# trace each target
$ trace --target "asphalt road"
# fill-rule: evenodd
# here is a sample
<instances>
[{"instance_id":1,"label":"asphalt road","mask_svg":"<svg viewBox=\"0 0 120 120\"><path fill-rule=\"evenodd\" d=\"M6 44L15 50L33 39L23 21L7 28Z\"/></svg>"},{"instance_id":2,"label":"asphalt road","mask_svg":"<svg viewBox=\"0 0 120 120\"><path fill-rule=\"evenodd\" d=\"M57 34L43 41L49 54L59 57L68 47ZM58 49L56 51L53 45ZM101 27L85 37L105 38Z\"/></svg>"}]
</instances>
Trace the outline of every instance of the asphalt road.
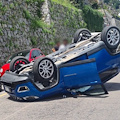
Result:
<instances>
[{"instance_id":1,"label":"asphalt road","mask_svg":"<svg viewBox=\"0 0 120 120\"><path fill-rule=\"evenodd\" d=\"M120 120L120 74L113 79L107 83L105 85L109 93L110 94L102 96L96 97L92 97L80 96L77 98L70 97L70 96L66 98L62 98L62 96L60 96L48 99L43 101L29 102L18 102L10 100L8 95L4 92L1 92L0 95L0 120Z\"/></svg>"},{"instance_id":2,"label":"asphalt road","mask_svg":"<svg viewBox=\"0 0 120 120\"><path fill-rule=\"evenodd\" d=\"M105 11L107 17L110 24L110 25L115 26L116 26L115 18L113 18L113 16L107 11Z\"/></svg>"}]
</instances>

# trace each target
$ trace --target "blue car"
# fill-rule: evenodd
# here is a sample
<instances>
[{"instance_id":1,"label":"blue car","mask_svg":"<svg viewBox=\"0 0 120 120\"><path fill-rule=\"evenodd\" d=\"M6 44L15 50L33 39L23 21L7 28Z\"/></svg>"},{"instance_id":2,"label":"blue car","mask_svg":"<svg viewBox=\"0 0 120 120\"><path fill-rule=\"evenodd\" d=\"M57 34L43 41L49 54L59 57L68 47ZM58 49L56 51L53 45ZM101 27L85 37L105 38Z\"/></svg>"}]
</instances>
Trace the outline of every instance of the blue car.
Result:
<instances>
[{"instance_id":1,"label":"blue car","mask_svg":"<svg viewBox=\"0 0 120 120\"><path fill-rule=\"evenodd\" d=\"M120 30L115 26L110 26L105 28L104 28L102 32L98 32L92 33L86 29L80 29L75 33L74 38L72 44L68 45L63 49L48 55L46 57L37 59L37 60L28 64L17 64L21 61L25 62L23 63L28 63L26 58L19 56L13 59L10 64L10 71L7 71L1 79L4 89L9 95L18 99L22 99L26 100L30 98L35 98L41 99L49 97L58 94L72 94L73 96L77 96L77 94L90 95L102 95L108 93L105 87L104 88L104 83L111 79L119 73L120 65L120 51L119 47L120 39Z\"/></svg>"}]
</instances>

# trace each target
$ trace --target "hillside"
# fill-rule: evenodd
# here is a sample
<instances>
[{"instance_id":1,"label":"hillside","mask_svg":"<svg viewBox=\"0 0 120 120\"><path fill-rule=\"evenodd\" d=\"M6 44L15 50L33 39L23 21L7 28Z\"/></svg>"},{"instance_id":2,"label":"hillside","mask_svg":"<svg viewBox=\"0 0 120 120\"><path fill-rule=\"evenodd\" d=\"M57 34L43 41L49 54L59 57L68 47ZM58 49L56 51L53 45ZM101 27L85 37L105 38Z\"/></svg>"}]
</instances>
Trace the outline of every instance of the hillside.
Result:
<instances>
[{"instance_id":1,"label":"hillside","mask_svg":"<svg viewBox=\"0 0 120 120\"><path fill-rule=\"evenodd\" d=\"M10 1L6 1L0 2L0 43L1 41L0 48L0 61L2 65L5 62L7 57L11 54L17 51L34 47L38 47L46 54L50 53L52 48L55 43L56 39L61 41L65 38L66 38L71 41L75 31L80 28L87 27L91 30L94 31L98 30L99 31L102 29L103 19L101 14L95 10L94 10L89 7L85 7L84 9L84 13L83 15L83 10L81 10L75 7L70 1L66 0L15 0L17 1L12 0ZM95 24L99 22L99 25Z\"/></svg>"}]
</instances>

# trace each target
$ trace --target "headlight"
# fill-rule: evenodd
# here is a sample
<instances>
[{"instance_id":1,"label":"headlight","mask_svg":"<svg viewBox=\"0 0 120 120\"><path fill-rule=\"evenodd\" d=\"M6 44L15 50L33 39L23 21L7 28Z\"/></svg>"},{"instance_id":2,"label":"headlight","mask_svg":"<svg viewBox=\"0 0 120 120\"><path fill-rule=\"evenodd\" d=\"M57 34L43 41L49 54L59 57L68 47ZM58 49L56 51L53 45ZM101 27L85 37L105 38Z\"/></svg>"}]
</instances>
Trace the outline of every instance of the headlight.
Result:
<instances>
[{"instance_id":1,"label":"headlight","mask_svg":"<svg viewBox=\"0 0 120 120\"><path fill-rule=\"evenodd\" d=\"M2 67L0 70L0 73L4 72L3 71Z\"/></svg>"},{"instance_id":2,"label":"headlight","mask_svg":"<svg viewBox=\"0 0 120 120\"><path fill-rule=\"evenodd\" d=\"M11 88L7 86L4 86L5 91L11 93Z\"/></svg>"}]
</instances>

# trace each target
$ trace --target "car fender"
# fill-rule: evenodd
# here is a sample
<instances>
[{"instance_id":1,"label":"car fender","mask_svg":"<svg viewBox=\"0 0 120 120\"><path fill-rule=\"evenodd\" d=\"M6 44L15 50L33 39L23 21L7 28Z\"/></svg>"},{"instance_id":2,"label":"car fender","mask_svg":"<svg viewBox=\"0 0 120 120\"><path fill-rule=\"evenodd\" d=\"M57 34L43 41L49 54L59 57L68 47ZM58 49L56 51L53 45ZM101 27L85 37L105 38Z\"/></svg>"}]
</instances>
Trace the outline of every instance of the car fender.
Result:
<instances>
[{"instance_id":1,"label":"car fender","mask_svg":"<svg viewBox=\"0 0 120 120\"><path fill-rule=\"evenodd\" d=\"M5 72L5 71L9 71L10 69L10 63L6 63L8 64L4 64L1 68L0 75L1 78Z\"/></svg>"}]
</instances>

